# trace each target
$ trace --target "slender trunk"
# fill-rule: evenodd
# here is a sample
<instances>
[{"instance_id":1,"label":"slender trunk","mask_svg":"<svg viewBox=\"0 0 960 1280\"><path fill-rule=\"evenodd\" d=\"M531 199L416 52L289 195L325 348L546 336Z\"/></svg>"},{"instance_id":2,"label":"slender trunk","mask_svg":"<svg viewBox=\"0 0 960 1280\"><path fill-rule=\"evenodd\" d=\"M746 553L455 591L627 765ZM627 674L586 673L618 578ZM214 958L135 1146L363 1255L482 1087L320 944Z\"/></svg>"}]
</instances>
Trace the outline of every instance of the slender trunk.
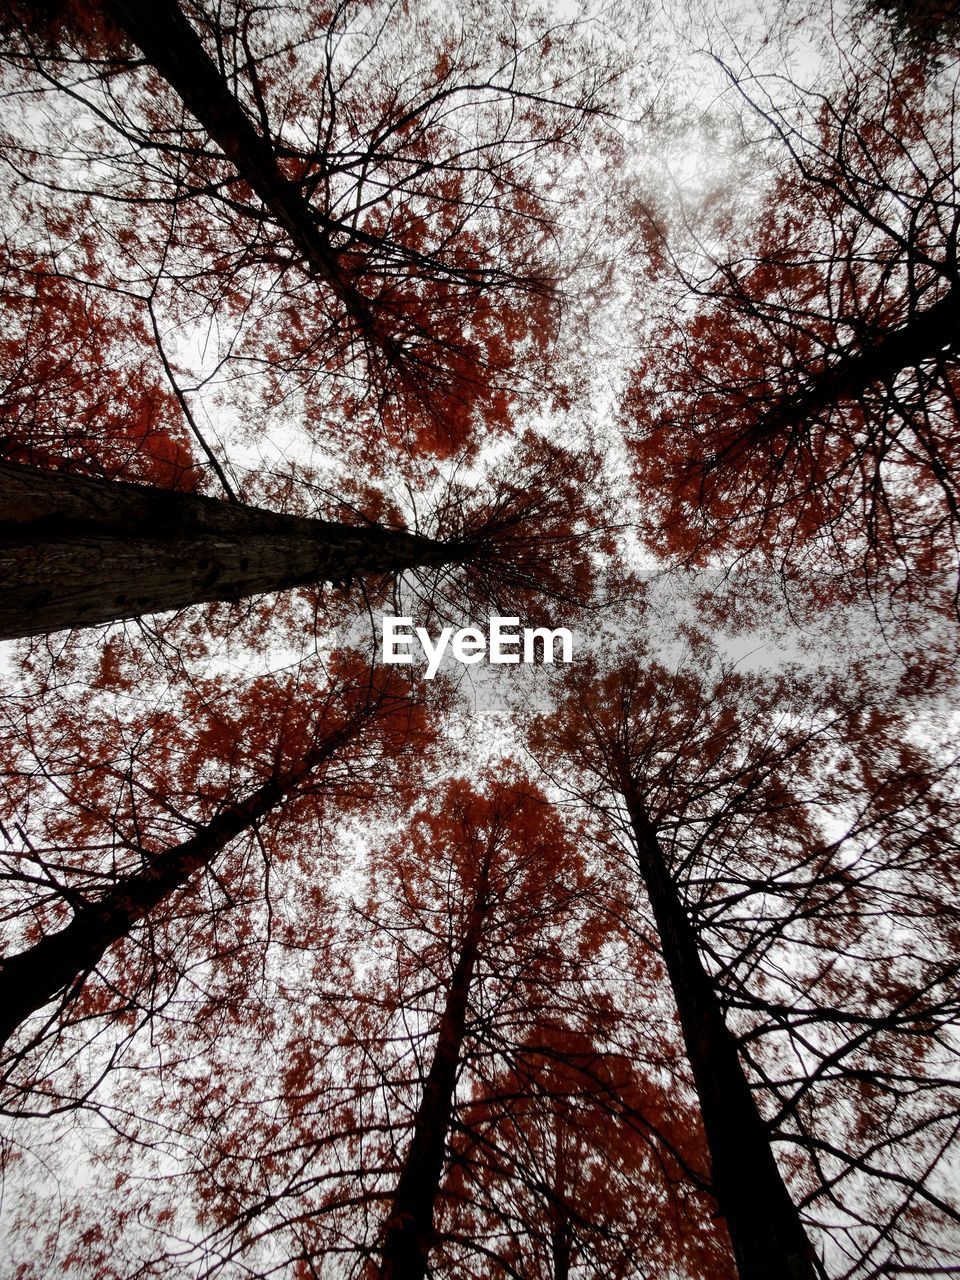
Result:
<instances>
[{"instance_id":1,"label":"slender trunk","mask_svg":"<svg viewBox=\"0 0 960 1280\"><path fill-rule=\"evenodd\" d=\"M555 1147L553 1189L549 1204L551 1244L552 1280L569 1280L571 1266L572 1244L571 1221L567 1203L568 1187L566 1152L566 1129L558 1114L554 1118L553 1132Z\"/></svg>"},{"instance_id":2,"label":"slender trunk","mask_svg":"<svg viewBox=\"0 0 960 1280\"><path fill-rule=\"evenodd\" d=\"M0 461L0 639L41 634L182 608L203 601L230 600L317 582L346 582L361 576L464 561L472 554L466 544L447 543L379 526L356 526L282 514L199 495L41 470Z\"/></svg>"},{"instance_id":3,"label":"slender trunk","mask_svg":"<svg viewBox=\"0 0 960 1280\"><path fill-rule=\"evenodd\" d=\"M811 1245L774 1159L767 1131L742 1068L735 1039L727 1027L712 983L699 957L695 934L666 867L661 849L644 808L630 786L623 788L633 829L639 866L652 908L679 1015L683 1037L696 1088L711 1159L713 1191L728 1226L740 1280L814 1280L818 1273Z\"/></svg>"},{"instance_id":4,"label":"slender trunk","mask_svg":"<svg viewBox=\"0 0 960 1280\"><path fill-rule=\"evenodd\" d=\"M302 781L360 732L365 717L360 715L308 751L298 768L268 780L243 800L224 809L190 839L169 850L151 855L144 870L125 876L98 900L79 906L69 924L18 953L0 959L0 1047L23 1022L64 990L75 985L75 992L111 946L130 933L136 925L204 868L238 835L274 809Z\"/></svg>"},{"instance_id":5,"label":"slender trunk","mask_svg":"<svg viewBox=\"0 0 960 1280\"><path fill-rule=\"evenodd\" d=\"M446 1141L452 1115L457 1074L462 1055L470 988L476 963L481 929L486 906L488 860L481 879L481 888L469 922L464 943L452 977L440 1025L434 1055L417 1112L412 1138L401 1173L386 1227L379 1280L423 1280L434 1235L434 1212L444 1167Z\"/></svg>"},{"instance_id":6,"label":"slender trunk","mask_svg":"<svg viewBox=\"0 0 960 1280\"><path fill-rule=\"evenodd\" d=\"M314 274L320 276L339 298L368 341L381 349L392 362L402 355L397 344L385 332L368 300L359 292L340 265L323 229L323 219L305 200L297 184L283 175L269 139L259 132L175 0L104 0L104 8L118 27L138 46L149 63L166 81L285 231Z\"/></svg>"}]
</instances>

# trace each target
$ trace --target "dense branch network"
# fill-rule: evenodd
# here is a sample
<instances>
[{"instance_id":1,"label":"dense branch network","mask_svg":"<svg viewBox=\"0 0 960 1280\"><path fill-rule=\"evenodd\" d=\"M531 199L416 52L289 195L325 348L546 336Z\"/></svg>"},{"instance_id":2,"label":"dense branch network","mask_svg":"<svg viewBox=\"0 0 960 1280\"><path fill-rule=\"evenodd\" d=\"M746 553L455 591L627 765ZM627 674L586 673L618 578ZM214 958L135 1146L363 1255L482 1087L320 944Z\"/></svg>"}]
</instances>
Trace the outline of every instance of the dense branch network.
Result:
<instances>
[{"instance_id":1,"label":"dense branch network","mask_svg":"<svg viewBox=\"0 0 960 1280\"><path fill-rule=\"evenodd\" d=\"M477 1280L873 1280L882 1275L946 1274L960 1266L957 1121L958 759L955 716L959 302L955 62L950 23L915 14L904 49L892 50L886 2L825 23L802 13L739 57L733 6L690 82L679 11L516 3L275 5L197 0L12 0L0 11L0 188L0 639L11 640L0 709L0 1102L10 1128L10 1236L23 1280L59 1269L102 1280L262 1276ZM380 627L390 611L425 629L485 624L492 615L575 632L574 660L425 670L381 663ZM652 189L663 154L729 138L727 185Z\"/></svg>"}]
</instances>

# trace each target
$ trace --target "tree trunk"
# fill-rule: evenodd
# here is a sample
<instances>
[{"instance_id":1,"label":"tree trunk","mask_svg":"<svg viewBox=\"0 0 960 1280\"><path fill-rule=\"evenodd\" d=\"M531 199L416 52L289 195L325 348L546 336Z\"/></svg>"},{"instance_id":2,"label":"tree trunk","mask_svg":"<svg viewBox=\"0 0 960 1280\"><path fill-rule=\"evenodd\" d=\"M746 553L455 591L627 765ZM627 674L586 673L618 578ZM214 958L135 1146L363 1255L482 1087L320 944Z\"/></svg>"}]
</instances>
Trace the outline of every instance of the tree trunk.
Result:
<instances>
[{"instance_id":1,"label":"tree trunk","mask_svg":"<svg viewBox=\"0 0 960 1280\"><path fill-rule=\"evenodd\" d=\"M342 269L324 228L325 221L305 200L297 184L283 176L270 140L258 131L175 0L104 0L104 9L117 26L138 46L149 63L166 81L289 236L313 273L321 277L339 298L368 341L381 349L393 363L403 354L376 318L375 311Z\"/></svg>"},{"instance_id":2,"label":"tree trunk","mask_svg":"<svg viewBox=\"0 0 960 1280\"><path fill-rule=\"evenodd\" d=\"M956 354L960 346L960 287L954 287L941 299L916 315L901 327L882 333L867 341L861 350L843 356L809 381L806 387L772 407L749 430L748 439L762 439L802 425L814 415L842 401L856 399L873 384L881 382L890 383L902 370L915 367L946 352Z\"/></svg>"},{"instance_id":3,"label":"tree trunk","mask_svg":"<svg viewBox=\"0 0 960 1280\"><path fill-rule=\"evenodd\" d=\"M489 854L481 876L481 889L472 912L465 940L452 977L440 1025L433 1060L425 1083L412 1138L395 1193L391 1215L386 1225L379 1280L423 1280L434 1235L434 1212L444 1167L446 1141L452 1115L457 1074L462 1054L469 993L475 967L486 901Z\"/></svg>"},{"instance_id":4,"label":"tree trunk","mask_svg":"<svg viewBox=\"0 0 960 1280\"><path fill-rule=\"evenodd\" d=\"M699 957L695 935L667 869L659 843L640 800L629 786L623 788L635 837L638 862L656 922L664 958L678 1010L684 1042L694 1078L711 1159L713 1192L727 1223L740 1280L813 1280L820 1274L808 1238L776 1164L765 1125L756 1106L740 1062L736 1041L725 1023L713 985Z\"/></svg>"},{"instance_id":5,"label":"tree trunk","mask_svg":"<svg viewBox=\"0 0 960 1280\"><path fill-rule=\"evenodd\" d=\"M247 797L223 810L192 838L167 851L144 856L150 860L144 870L124 877L98 900L78 907L70 923L16 954L0 959L0 1048L23 1022L64 990L77 984L98 964L109 947L130 933L134 925L186 884L196 872L210 865L229 842L276 807L293 789L360 732L365 717L360 715L316 745L304 758L299 768L268 780Z\"/></svg>"},{"instance_id":6,"label":"tree trunk","mask_svg":"<svg viewBox=\"0 0 960 1280\"><path fill-rule=\"evenodd\" d=\"M560 1209L556 1208L552 1211L551 1222L551 1246L552 1280L569 1280L571 1256L571 1234L569 1221Z\"/></svg>"},{"instance_id":7,"label":"tree trunk","mask_svg":"<svg viewBox=\"0 0 960 1280\"><path fill-rule=\"evenodd\" d=\"M318 582L347 582L359 576L401 572L409 568L461 562L470 558L470 548L378 526L356 526L282 514L204 496L42 470L0 460L0 639L40 634L173 610L206 601L231 600Z\"/></svg>"},{"instance_id":8,"label":"tree trunk","mask_svg":"<svg viewBox=\"0 0 960 1280\"><path fill-rule=\"evenodd\" d=\"M559 1115L555 1115L553 1129L555 1152L553 1175L553 1186L548 1207L550 1222L552 1280L569 1280L572 1256L572 1239L571 1220L567 1202L568 1186L566 1151L566 1127L560 1119Z\"/></svg>"}]
</instances>

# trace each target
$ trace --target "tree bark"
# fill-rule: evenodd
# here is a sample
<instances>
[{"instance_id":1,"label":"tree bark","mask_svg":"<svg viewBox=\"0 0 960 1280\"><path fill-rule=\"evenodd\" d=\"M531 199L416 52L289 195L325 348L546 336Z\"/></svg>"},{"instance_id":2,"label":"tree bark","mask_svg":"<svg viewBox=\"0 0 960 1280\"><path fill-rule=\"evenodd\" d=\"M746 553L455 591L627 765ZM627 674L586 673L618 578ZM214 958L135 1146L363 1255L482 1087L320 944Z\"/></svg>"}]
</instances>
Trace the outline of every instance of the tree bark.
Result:
<instances>
[{"instance_id":1,"label":"tree bark","mask_svg":"<svg viewBox=\"0 0 960 1280\"><path fill-rule=\"evenodd\" d=\"M654 915L698 1097L711 1160L713 1192L728 1226L740 1280L815 1280L820 1273L811 1246L772 1153L767 1129L757 1108L739 1058L736 1041L726 1025L713 985L700 959L695 934L672 881L652 825L631 784L623 787L636 844L638 863Z\"/></svg>"},{"instance_id":2,"label":"tree bark","mask_svg":"<svg viewBox=\"0 0 960 1280\"><path fill-rule=\"evenodd\" d=\"M244 799L221 811L192 838L171 849L146 856L149 864L141 871L126 876L98 900L78 906L69 924L16 954L0 959L0 1047L4 1046L11 1035L26 1019L74 983L76 995L85 976L98 964L110 946L129 934L134 926L212 862L235 837L274 809L293 789L360 732L366 717L361 714L315 745L296 769L268 780Z\"/></svg>"},{"instance_id":3,"label":"tree bark","mask_svg":"<svg viewBox=\"0 0 960 1280\"><path fill-rule=\"evenodd\" d=\"M240 598L322 581L341 583L359 577L467 561L473 555L467 544L445 543L403 531L290 516L199 495L36 469L0 461L0 640L40 634L183 608L196 603Z\"/></svg>"},{"instance_id":4,"label":"tree bark","mask_svg":"<svg viewBox=\"0 0 960 1280\"><path fill-rule=\"evenodd\" d=\"M105 11L126 36L136 44L152 67L161 75L286 232L312 272L321 277L335 293L369 342L381 349L393 363L403 354L379 322L374 310L344 272L323 228L324 221L304 198L297 184L282 175L271 142L257 130L175 0L103 0Z\"/></svg>"},{"instance_id":5,"label":"tree bark","mask_svg":"<svg viewBox=\"0 0 960 1280\"><path fill-rule=\"evenodd\" d=\"M434 1235L434 1212L444 1168L447 1135L452 1115L457 1075L462 1055L470 988L475 968L486 902L489 853L481 875L480 890L468 924L465 940L452 977L440 1025L434 1055L417 1112L413 1135L401 1173L385 1233L379 1280L424 1280Z\"/></svg>"}]
</instances>

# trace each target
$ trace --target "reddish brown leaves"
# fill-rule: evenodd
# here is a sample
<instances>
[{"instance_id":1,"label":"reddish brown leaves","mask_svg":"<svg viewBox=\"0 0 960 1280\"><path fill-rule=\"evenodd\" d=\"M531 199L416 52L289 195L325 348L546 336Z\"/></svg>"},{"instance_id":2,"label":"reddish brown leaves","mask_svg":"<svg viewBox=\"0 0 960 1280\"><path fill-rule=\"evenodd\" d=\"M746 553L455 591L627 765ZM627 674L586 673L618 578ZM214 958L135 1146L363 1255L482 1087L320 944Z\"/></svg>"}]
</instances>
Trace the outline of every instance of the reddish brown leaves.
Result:
<instances>
[{"instance_id":1,"label":"reddish brown leaves","mask_svg":"<svg viewBox=\"0 0 960 1280\"><path fill-rule=\"evenodd\" d=\"M62 468L84 474L151 483L164 488L195 489L200 477L179 410L156 365L142 321L126 301L109 300L58 275L49 264L9 253L0 265L5 323L0 345L0 451L11 460L46 468Z\"/></svg>"},{"instance_id":2,"label":"reddish brown leaves","mask_svg":"<svg viewBox=\"0 0 960 1280\"><path fill-rule=\"evenodd\" d=\"M724 208L697 231L713 248L706 267L681 269L684 311L660 324L636 368L624 413L639 483L651 500L643 522L649 545L694 565L758 554L789 575L829 570L856 593L888 576L921 588L957 558L956 329L960 312L956 246L940 210L956 200L955 177L940 157L952 149L953 108L914 77L881 73L860 48L834 101L807 95L803 122L764 98L765 89L745 76L739 87L752 112L774 122L780 140L757 151L776 171L753 218L732 231Z\"/></svg>"}]
</instances>

